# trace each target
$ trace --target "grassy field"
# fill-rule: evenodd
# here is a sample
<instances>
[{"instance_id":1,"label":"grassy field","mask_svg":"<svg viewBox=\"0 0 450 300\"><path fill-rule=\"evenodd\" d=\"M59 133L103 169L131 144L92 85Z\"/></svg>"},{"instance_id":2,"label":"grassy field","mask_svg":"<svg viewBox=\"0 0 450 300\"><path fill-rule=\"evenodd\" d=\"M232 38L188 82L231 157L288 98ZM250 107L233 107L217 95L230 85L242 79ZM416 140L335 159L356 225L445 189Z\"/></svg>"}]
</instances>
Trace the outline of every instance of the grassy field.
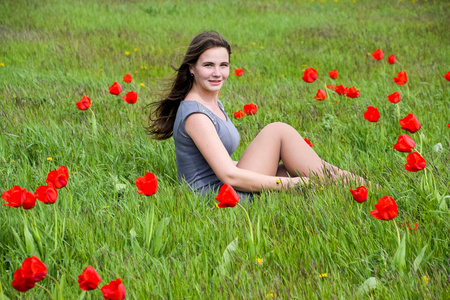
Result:
<instances>
[{"instance_id":1,"label":"grassy field","mask_svg":"<svg viewBox=\"0 0 450 300\"><path fill-rule=\"evenodd\" d=\"M45 183L48 172L64 165L69 169L68 189L61 189L54 205L38 204L31 210L0 206L0 299L46 299L48 294L38 286L23 294L12 289L13 274L27 256L37 255L45 264L59 286L47 277L38 283L47 288L55 299L100 299L101 291L81 292L76 277L90 264L102 276L101 286L121 277L129 299L365 299L444 299L449 296L450 266L449 248L450 116L450 82L443 77L450 69L450 4L446 1L230 1L109 1L5 0L0 2L0 193L18 185L32 191ZM213 196L203 199L177 183L173 139L161 142L153 141L144 133L148 111L145 106L160 97L174 73L169 64L178 65L191 39L199 32L212 29L221 32L232 45L231 69L244 68L244 76L231 76L220 94L229 116L249 102L259 105L257 114L233 121L241 134L241 144L232 159L237 160L262 127L277 120L290 124L313 143L313 149L325 160L382 185L381 190L369 189L368 201L359 205L341 182L289 191L262 193L253 204L247 206L255 237L252 244L245 215L240 208L217 209ZM428 166L415 174L405 170L406 154L392 149L399 135L406 133L397 122L409 113L416 115L423 128L411 135ZM380 197L393 196L400 212L394 221L378 221L369 214ZM158 177L159 191L149 198L136 193L135 179L150 171ZM120 82L125 90L138 92L138 102L132 106L107 90L114 81ZM362 92L359 98L350 99L325 89L326 84L353 86ZM378 107L381 117L375 124L362 118L368 105ZM301 78L306 67L314 67L320 76L316 82L306 83ZM91 111L79 111L75 105L86 94L92 101ZM408 73L408 82L401 87L392 80L401 71ZM397 105L387 101L387 95L400 91L402 99ZM313 100L318 88L327 90L326 101ZM372 59L371 53L380 48L386 56L380 61ZM337 68L340 77L332 81L327 72ZM131 84L124 83L121 78L128 73L134 77ZM392 65L386 61L390 54L396 55L398 62ZM399 228L403 246L399 246L395 223ZM409 230L405 223L418 224L417 230Z\"/></svg>"}]
</instances>

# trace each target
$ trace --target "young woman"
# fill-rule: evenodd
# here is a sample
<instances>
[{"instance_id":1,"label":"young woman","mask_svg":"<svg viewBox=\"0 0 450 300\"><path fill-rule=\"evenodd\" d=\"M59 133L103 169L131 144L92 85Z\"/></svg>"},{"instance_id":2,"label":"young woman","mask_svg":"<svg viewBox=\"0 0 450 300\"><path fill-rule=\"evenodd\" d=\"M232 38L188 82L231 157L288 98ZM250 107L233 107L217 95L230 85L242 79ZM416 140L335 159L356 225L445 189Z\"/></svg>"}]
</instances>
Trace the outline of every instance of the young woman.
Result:
<instances>
[{"instance_id":1,"label":"young woman","mask_svg":"<svg viewBox=\"0 0 450 300\"><path fill-rule=\"evenodd\" d=\"M193 39L179 68L170 92L166 98L152 104L153 110L149 117L148 133L156 139L162 140L174 136L178 177L180 181L186 181L194 190L202 192L217 191L222 184L227 184L242 192L256 192L266 189L278 190L282 188L292 188L299 184L307 184L311 176L316 176L320 179L341 177L345 180L364 181L360 177L338 168L322 160L293 127L280 122L270 124L263 128L246 150L238 162L233 161L230 156L238 146L240 138L239 133L226 113L222 103L218 98L219 91L229 76L231 47L228 42L217 32L209 31L198 35Z\"/></svg>"}]
</instances>

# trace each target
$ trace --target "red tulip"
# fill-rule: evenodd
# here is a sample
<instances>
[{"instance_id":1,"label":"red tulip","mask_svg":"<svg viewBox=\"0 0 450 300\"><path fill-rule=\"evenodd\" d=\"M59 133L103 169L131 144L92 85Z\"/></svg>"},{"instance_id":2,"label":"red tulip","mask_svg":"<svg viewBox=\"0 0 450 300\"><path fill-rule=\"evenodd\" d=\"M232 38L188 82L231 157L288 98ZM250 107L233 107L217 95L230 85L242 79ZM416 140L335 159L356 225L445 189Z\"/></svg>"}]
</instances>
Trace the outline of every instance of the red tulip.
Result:
<instances>
[{"instance_id":1,"label":"red tulip","mask_svg":"<svg viewBox=\"0 0 450 300\"><path fill-rule=\"evenodd\" d=\"M218 207L221 208L231 207L235 207L239 201L240 198L232 186L224 184L225 185L222 185L219 191L219 193L215 198L215 200L219 201Z\"/></svg>"},{"instance_id":2,"label":"red tulip","mask_svg":"<svg viewBox=\"0 0 450 300\"><path fill-rule=\"evenodd\" d=\"M126 74L123 78L123 81L127 83L131 83L132 82L132 78L130 74Z\"/></svg>"},{"instance_id":3,"label":"red tulip","mask_svg":"<svg viewBox=\"0 0 450 300\"><path fill-rule=\"evenodd\" d=\"M157 192L158 185L157 184L157 178L153 173L147 172L143 177L139 177L136 179L136 183L137 189L138 187L137 193L142 194L147 196L151 196Z\"/></svg>"},{"instance_id":4,"label":"red tulip","mask_svg":"<svg viewBox=\"0 0 450 300\"><path fill-rule=\"evenodd\" d=\"M409 222L406 222L406 224L411 233L413 233L413 230L416 231L418 227L418 223L416 221L414 228L414 230L409 224Z\"/></svg>"},{"instance_id":5,"label":"red tulip","mask_svg":"<svg viewBox=\"0 0 450 300\"><path fill-rule=\"evenodd\" d=\"M126 96L123 96L122 99L126 102L130 104L132 104L136 103L137 99L137 93L133 91L131 91L127 93Z\"/></svg>"},{"instance_id":6,"label":"red tulip","mask_svg":"<svg viewBox=\"0 0 450 300\"><path fill-rule=\"evenodd\" d=\"M22 268L25 275L25 276L29 277L36 282L40 281L45 278L47 274L47 270L46 265L35 256L30 257L26 258L22 264Z\"/></svg>"},{"instance_id":7,"label":"red tulip","mask_svg":"<svg viewBox=\"0 0 450 300\"><path fill-rule=\"evenodd\" d=\"M90 264L89 266L85 268L81 275L78 275L78 281L80 289L86 291L93 290L97 288L99 283L101 282L101 278L95 270Z\"/></svg>"},{"instance_id":8,"label":"red tulip","mask_svg":"<svg viewBox=\"0 0 450 300\"><path fill-rule=\"evenodd\" d=\"M346 96L350 98L355 98L360 96L360 91L353 87L352 87L348 89L346 93Z\"/></svg>"},{"instance_id":9,"label":"red tulip","mask_svg":"<svg viewBox=\"0 0 450 300\"><path fill-rule=\"evenodd\" d=\"M450 123L449 121L448 126L450 129Z\"/></svg>"},{"instance_id":10,"label":"red tulip","mask_svg":"<svg viewBox=\"0 0 450 300\"><path fill-rule=\"evenodd\" d=\"M17 269L14 274L14 279L12 285L15 289L21 292L25 292L34 287L36 282L40 281L45 278L47 274L47 270L46 265L39 260L36 256L32 256L25 259L22 264L22 268Z\"/></svg>"},{"instance_id":11,"label":"red tulip","mask_svg":"<svg viewBox=\"0 0 450 300\"><path fill-rule=\"evenodd\" d=\"M336 90L334 91L340 95L342 95L346 94L346 93L348 89L348 87L344 87L343 85L338 85L340 86L336 86L334 90Z\"/></svg>"},{"instance_id":12,"label":"red tulip","mask_svg":"<svg viewBox=\"0 0 450 300\"><path fill-rule=\"evenodd\" d=\"M239 119L245 116L245 114L243 110L238 110L240 111L234 112L234 115L235 119Z\"/></svg>"},{"instance_id":13,"label":"red tulip","mask_svg":"<svg viewBox=\"0 0 450 300\"><path fill-rule=\"evenodd\" d=\"M244 105L244 110L245 114L249 115L253 115L256 114L257 110L257 105L253 104L246 104L248 105Z\"/></svg>"},{"instance_id":14,"label":"red tulip","mask_svg":"<svg viewBox=\"0 0 450 300\"><path fill-rule=\"evenodd\" d=\"M408 153L407 159L406 157L407 162L405 166L406 170L410 171L411 172L416 172L421 170L425 168L426 166L426 162L424 158L418 153L417 152L413 152L409 154Z\"/></svg>"},{"instance_id":15,"label":"red tulip","mask_svg":"<svg viewBox=\"0 0 450 300\"><path fill-rule=\"evenodd\" d=\"M398 137L398 139L397 143L392 147L396 150L400 152L411 152L414 147L415 147L415 143L413 139L408 136L407 134L403 134Z\"/></svg>"},{"instance_id":16,"label":"red tulip","mask_svg":"<svg viewBox=\"0 0 450 300\"><path fill-rule=\"evenodd\" d=\"M381 60L382 59L384 55L381 49L377 49L376 51L372 53L373 59L377 60Z\"/></svg>"},{"instance_id":17,"label":"red tulip","mask_svg":"<svg viewBox=\"0 0 450 300\"><path fill-rule=\"evenodd\" d=\"M110 94L117 95L118 95L122 92L122 88L120 84L116 82L115 81L111 87L109 87Z\"/></svg>"},{"instance_id":18,"label":"red tulip","mask_svg":"<svg viewBox=\"0 0 450 300\"><path fill-rule=\"evenodd\" d=\"M78 109L83 110L87 110L91 105L91 100L87 96L83 96L81 100L78 102L76 102L76 105Z\"/></svg>"},{"instance_id":19,"label":"red tulip","mask_svg":"<svg viewBox=\"0 0 450 300\"><path fill-rule=\"evenodd\" d=\"M329 76L333 79L337 79L338 77L338 72L337 70L333 70L329 72Z\"/></svg>"},{"instance_id":20,"label":"red tulip","mask_svg":"<svg viewBox=\"0 0 450 300\"><path fill-rule=\"evenodd\" d=\"M117 300L121 300L125 298L125 287L122 283L122 281L119 277L117 280L113 281L112 280L109 284L102 287L101 290L104 296L104 299Z\"/></svg>"},{"instance_id":21,"label":"red tulip","mask_svg":"<svg viewBox=\"0 0 450 300\"><path fill-rule=\"evenodd\" d=\"M379 120L380 116L379 112L378 111L377 107L369 106L368 106L366 111L364 114L364 118L369 121L372 122L376 122Z\"/></svg>"},{"instance_id":22,"label":"red tulip","mask_svg":"<svg viewBox=\"0 0 450 300\"><path fill-rule=\"evenodd\" d=\"M57 190L52 183L48 183L48 185L47 186L43 185L37 188L35 194L37 195L37 199L45 204L52 204L56 202L57 198L58 195Z\"/></svg>"},{"instance_id":23,"label":"red tulip","mask_svg":"<svg viewBox=\"0 0 450 300\"><path fill-rule=\"evenodd\" d=\"M392 64L396 63L396 56L394 55L392 55L388 57L388 61L391 65Z\"/></svg>"},{"instance_id":24,"label":"red tulip","mask_svg":"<svg viewBox=\"0 0 450 300\"><path fill-rule=\"evenodd\" d=\"M412 114L408 114L406 117L398 121L401 126L401 129L403 129L413 133L417 132L421 127L421 125L418 120L416 116Z\"/></svg>"},{"instance_id":25,"label":"red tulip","mask_svg":"<svg viewBox=\"0 0 450 300\"><path fill-rule=\"evenodd\" d=\"M359 187L355 190L350 189L351 192L354 199L355 200L359 203L361 203L367 200L367 192L368 192L366 187L362 186Z\"/></svg>"},{"instance_id":26,"label":"red tulip","mask_svg":"<svg viewBox=\"0 0 450 300\"><path fill-rule=\"evenodd\" d=\"M395 201L392 197L388 196L384 196L378 200L378 202L375 206L376 210L371 211L370 214L375 218L381 220L390 220L395 218L398 214L398 210L397 205Z\"/></svg>"},{"instance_id":27,"label":"red tulip","mask_svg":"<svg viewBox=\"0 0 450 300\"><path fill-rule=\"evenodd\" d=\"M388 101L392 103L397 103L401 100L401 96L399 92L395 92L392 94L388 95Z\"/></svg>"},{"instance_id":28,"label":"red tulip","mask_svg":"<svg viewBox=\"0 0 450 300\"><path fill-rule=\"evenodd\" d=\"M304 76L302 78L305 82L310 83L314 82L317 79L318 75L315 69L308 67L304 72Z\"/></svg>"},{"instance_id":29,"label":"red tulip","mask_svg":"<svg viewBox=\"0 0 450 300\"><path fill-rule=\"evenodd\" d=\"M36 196L35 194L31 192L27 192L25 188L20 188L20 187L16 185L11 189L2 193L2 198L3 200L9 202L7 203L3 203L1 204L6 205L12 207L23 207L23 209L30 209L34 207L35 205L36 200Z\"/></svg>"},{"instance_id":30,"label":"red tulip","mask_svg":"<svg viewBox=\"0 0 450 300\"><path fill-rule=\"evenodd\" d=\"M319 89L315 97L313 98L319 101L321 101L325 100L326 96L326 92L322 89Z\"/></svg>"},{"instance_id":31,"label":"red tulip","mask_svg":"<svg viewBox=\"0 0 450 300\"><path fill-rule=\"evenodd\" d=\"M327 90L328 89L330 89L334 90L335 88L335 86L333 85L326 85Z\"/></svg>"},{"instance_id":32,"label":"red tulip","mask_svg":"<svg viewBox=\"0 0 450 300\"><path fill-rule=\"evenodd\" d=\"M244 70L242 68L238 68L234 70L235 75L238 76L242 76L244 74Z\"/></svg>"},{"instance_id":33,"label":"red tulip","mask_svg":"<svg viewBox=\"0 0 450 300\"><path fill-rule=\"evenodd\" d=\"M51 183L58 189L62 188L66 186L68 182L69 174L67 168L64 166L60 166L57 170L53 170L49 172L46 181L47 183Z\"/></svg>"},{"instance_id":34,"label":"red tulip","mask_svg":"<svg viewBox=\"0 0 450 300\"><path fill-rule=\"evenodd\" d=\"M444 78L448 81L450 81L450 71L444 75Z\"/></svg>"},{"instance_id":35,"label":"red tulip","mask_svg":"<svg viewBox=\"0 0 450 300\"><path fill-rule=\"evenodd\" d=\"M404 85L407 81L407 77L406 72L399 72L397 75L397 77L394 77L394 81L399 85Z\"/></svg>"},{"instance_id":36,"label":"red tulip","mask_svg":"<svg viewBox=\"0 0 450 300\"><path fill-rule=\"evenodd\" d=\"M25 292L31 289L35 286L36 282L29 277L27 277L24 273L23 269L20 268L15 271L14 275L14 279L12 283L13 288L18 291L21 292Z\"/></svg>"},{"instance_id":37,"label":"red tulip","mask_svg":"<svg viewBox=\"0 0 450 300\"><path fill-rule=\"evenodd\" d=\"M311 147L313 147L313 145L305 136L304 141Z\"/></svg>"}]
</instances>

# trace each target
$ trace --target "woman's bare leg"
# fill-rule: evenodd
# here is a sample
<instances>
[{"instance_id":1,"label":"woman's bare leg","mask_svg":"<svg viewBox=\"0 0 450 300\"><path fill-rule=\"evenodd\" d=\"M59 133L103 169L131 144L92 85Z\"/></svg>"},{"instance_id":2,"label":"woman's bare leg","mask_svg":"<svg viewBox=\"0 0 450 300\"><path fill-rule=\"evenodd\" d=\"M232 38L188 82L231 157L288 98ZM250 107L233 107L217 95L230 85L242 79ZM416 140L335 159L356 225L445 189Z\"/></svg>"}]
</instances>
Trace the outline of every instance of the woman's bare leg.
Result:
<instances>
[{"instance_id":1,"label":"woman's bare leg","mask_svg":"<svg viewBox=\"0 0 450 300\"><path fill-rule=\"evenodd\" d=\"M297 131L292 127L284 123L277 122L267 125L255 138L243 154L237 165L240 168L251 170L262 174L274 176L291 175L308 177L312 174L321 178L330 177L332 178L341 177L345 180L355 180L363 182L363 179L349 172L340 169L322 160L312 148L308 145ZM279 165L280 160L284 163Z\"/></svg>"}]
</instances>

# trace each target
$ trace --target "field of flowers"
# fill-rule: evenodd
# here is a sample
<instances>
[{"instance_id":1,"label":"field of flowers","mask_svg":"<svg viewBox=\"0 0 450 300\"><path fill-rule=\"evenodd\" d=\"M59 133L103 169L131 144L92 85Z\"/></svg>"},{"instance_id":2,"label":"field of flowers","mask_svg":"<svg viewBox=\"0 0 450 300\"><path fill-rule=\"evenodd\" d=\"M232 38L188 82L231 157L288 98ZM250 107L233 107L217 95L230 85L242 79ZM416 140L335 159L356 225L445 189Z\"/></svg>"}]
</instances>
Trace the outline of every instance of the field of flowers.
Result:
<instances>
[{"instance_id":1,"label":"field of flowers","mask_svg":"<svg viewBox=\"0 0 450 300\"><path fill-rule=\"evenodd\" d=\"M331 0L253 1L108 1L8 0L0 2L0 195L0 300L17 299L194 299L386 299L446 299L450 283L450 45L450 2L409 0L387 1ZM340 180L279 192L263 191L252 204L240 203L232 187L224 186L219 194L203 198L177 182L173 140L155 141L146 135L148 104L162 97L175 71L192 37L205 30L218 30L232 44L231 74L221 93L221 100L241 135L241 144L232 158L237 161L256 134L267 124L280 121L292 125L324 160L361 176L379 186L344 185Z\"/></svg>"}]
</instances>

